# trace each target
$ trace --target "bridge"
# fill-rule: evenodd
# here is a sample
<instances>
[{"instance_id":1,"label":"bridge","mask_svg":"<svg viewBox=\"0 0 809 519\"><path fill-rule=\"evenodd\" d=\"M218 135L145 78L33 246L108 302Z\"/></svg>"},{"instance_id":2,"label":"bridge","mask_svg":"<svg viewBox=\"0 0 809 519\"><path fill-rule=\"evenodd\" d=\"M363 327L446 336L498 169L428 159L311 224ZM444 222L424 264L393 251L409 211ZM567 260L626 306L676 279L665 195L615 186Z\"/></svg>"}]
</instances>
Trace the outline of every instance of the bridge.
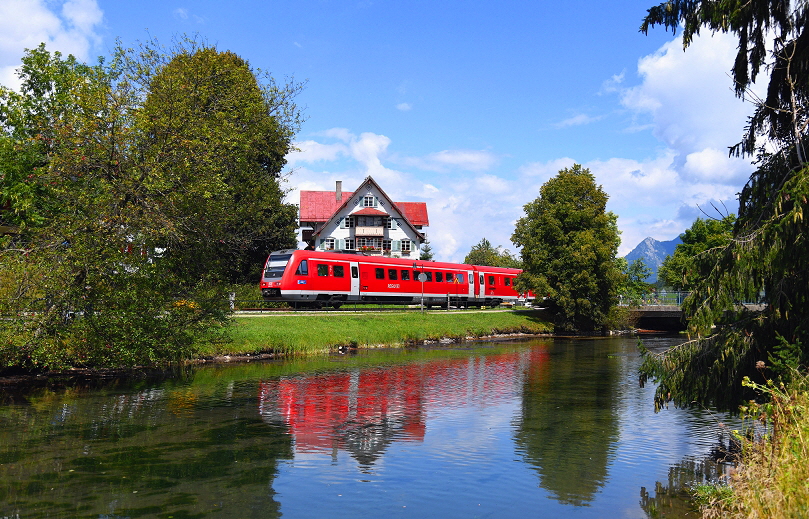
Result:
<instances>
[{"instance_id":1,"label":"bridge","mask_svg":"<svg viewBox=\"0 0 809 519\"><path fill-rule=\"evenodd\" d=\"M686 329L686 324L683 319L681 307L683 301L691 292L662 292L650 294L641 300L641 305L630 309L630 318L637 329L663 331L682 331ZM751 303L744 303L740 306L754 312L761 312L766 305Z\"/></svg>"}]
</instances>

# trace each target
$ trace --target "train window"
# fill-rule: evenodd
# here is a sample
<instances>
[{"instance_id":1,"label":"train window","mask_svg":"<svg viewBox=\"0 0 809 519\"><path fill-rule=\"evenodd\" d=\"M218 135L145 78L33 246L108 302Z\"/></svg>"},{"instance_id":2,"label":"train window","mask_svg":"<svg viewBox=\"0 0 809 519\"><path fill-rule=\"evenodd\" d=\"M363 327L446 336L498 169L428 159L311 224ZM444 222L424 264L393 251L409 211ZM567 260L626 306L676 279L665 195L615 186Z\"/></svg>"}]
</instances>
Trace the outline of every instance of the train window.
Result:
<instances>
[{"instance_id":1,"label":"train window","mask_svg":"<svg viewBox=\"0 0 809 519\"><path fill-rule=\"evenodd\" d=\"M456 275L456 279L458 283L465 283L465 274L463 273L457 273Z\"/></svg>"},{"instance_id":2,"label":"train window","mask_svg":"<svg viewBox=\"0 0 809 519\"><path fill-rule=\"evenodd\" d=\"M446 281L448 282L452 282L454 281L454 277L453 273L447 273L446 276Z\"/></svg>"},{"instance_id":3,"label":"train window","mask_svg":"<svg viewBox=\"0 0 809 519\"><path fill-rule=\"evenodd\" d=\"M505 286L510 286L511 284L511 278L506 277L505 276L504 281Z\"/></svg>"},{"instance_id":4,"label":"train window","mask_svg":"<svg viewBox=\"0 0 809 519\"><path fill-rule=\"evenodd\" d=\"M413 273L413 278L414 280L418 280L418 277L420 273L420 271L414 270Z\"/></svg>"},{"instance_id":5,"label":"train window","mask_svg":"<svg viewBox=\"0 0 809 519\"><path fill-rule=\"evenodd\" d=\"M435 275L436 282L443 282L443 273L441 272L436 272Z\"/></svg>"},{"instance_id":6,"label":"train window","mask_svg":"<svg viewBox=\"0 0 809 519\"><path fill-rule=\"evenodd\" d=\"M329 268L327 264L318 264L317 266L317 270L318 276L325 277L329 275Z\"/></svg>"},{"instance_id":7,"label":"train window","mask_svg":"<svg viewBox=\"0 0 809 519\"><path fill-rule=\"evenodd\" d=\"M397 280L398 276L398 271L395 269L388 269L388 279L391 280Z\"/></svg>"},{"instance_id":8,"label":"train window","mask_svg":"<svg viewBox=\"0 0 809 519\"><path fill-rule=\"evenodd\" d=\"M333 267L334 277L344 277L344 266L340 265L336 265Z\"/></svg>"},{"instance_id":9,"label":"train window","mask_svg":"<svg viewBox=\"0 0 809 519\"><path fill-rule=\"evenodd\" d=\"M383 268L376 268L375 271L375 275L376 279L385 279L385 275L384 270Z\"/></svg>"},{"instance_id":10,"label":"train window","mask_svg":"<svg viewBox=\"0 0 809 519\"><path fill-rule=\"evenodd\" d=\"M489 276L489 285L495 285L495 276Z\"/></svg>"},{"instance_id":11,"label":"train window","mask_svg":"<svg viewBox=\"0 0 809 519\"><path fill-rule=\"evenodd\" d=\"M410 271L408 270L403 269L402 271L401 269L401 280L405 281L409 281L410 279Z\"/></svg>"},{"instance_id":12,"label":"train window","mask_svg":"<svg viewBox=\"0 0 809 519\"><path fill-rule=\"evenodd\" d=\"M432 272L425 272L425 273L427 277L427 282L432 282Z\"/></svg>"},{"instance_id":13,"label":"train window","mask_svg":"<svg viewBox=\"0 0 809 519\"><path fill-rule=\"evenodd\" d=\"M307 276L308 276L308 264L307 260L302 260L299 264L295 273L296 275Z\"/></svg>"},{"instance_id":14,"label":"train window","mask_svg":"<svg viewBox=\"0 0 809 519\"><path fill-rule=\"evenodd\" d=\"M358 267L356 266L352 266L351 269L352 278L358 278Z\"/></svg>"},{"instance_id":15,"label":"train window","mask_svg":"<svg viewBox=\"0 0 809 519\"><path fill-rule=\"evenodd\" d=\"M484 283L484 276L485 275L481 274L479 276L479 284L483 285Z\"/></svg>"}]
</instances>

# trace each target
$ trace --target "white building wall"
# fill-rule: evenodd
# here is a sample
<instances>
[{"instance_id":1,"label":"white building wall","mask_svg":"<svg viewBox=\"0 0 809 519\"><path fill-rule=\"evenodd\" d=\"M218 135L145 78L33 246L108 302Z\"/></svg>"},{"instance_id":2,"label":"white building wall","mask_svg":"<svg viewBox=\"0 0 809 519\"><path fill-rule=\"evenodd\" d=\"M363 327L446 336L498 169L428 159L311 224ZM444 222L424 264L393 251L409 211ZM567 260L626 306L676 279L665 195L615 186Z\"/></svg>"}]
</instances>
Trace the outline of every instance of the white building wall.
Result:
<instances>
[{"instance_id":1,"label":"white building wall","mask_svg":"<svg viewBox=\"0 0 809 519\"><path fill-rule=\"evenodd\" d=\"M354 193L344 209L321 230L316 245L317 249L322 250L327 248L328 239L334 239L334 250L343 250L347 248L346 240L354 239L354 250L359 250L355 228L347 228L343 222L346 216L350 216L369 207L378 211L385 213L396 221L392 228L388 228L383 218L384 233L379 239L391 241L390 256L395 257L407 257L418 258L421 242L416 232L405 221L403 216L390 207L390 203L383 197L373 185L369 186L364 185ZM374 199L374 205L365 206L365 197L371 195ZM402 241L410 241L410 252L403 251Z\"/></svg>"}]
</instances>

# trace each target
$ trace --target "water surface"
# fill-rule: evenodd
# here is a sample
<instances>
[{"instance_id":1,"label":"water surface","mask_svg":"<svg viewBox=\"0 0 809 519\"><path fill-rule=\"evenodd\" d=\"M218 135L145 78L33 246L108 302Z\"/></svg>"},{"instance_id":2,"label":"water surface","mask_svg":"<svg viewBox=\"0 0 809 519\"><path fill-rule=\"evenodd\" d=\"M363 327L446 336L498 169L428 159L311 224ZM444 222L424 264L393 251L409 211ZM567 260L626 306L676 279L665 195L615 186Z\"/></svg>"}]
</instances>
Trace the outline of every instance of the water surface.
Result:
<instances>
[{"instance_id":1,"label":"water surface","mask_svg":"<svg viewBox=\"0 0 809 519\"><path fill-rule=\"evenodd\" d=\"M226 517L287 518L438 517L459 518L564 517L598 518L695 517L680 496L684 485L716 476L721 467L704 460L733 418L704 410L670 409L654 414L651 389L637 386L637 339L598 339L542 339L518 343L466 345L448 348L360 351L356 355L196 368L179 378L71 385L26 391L5 391L0 409L0 517L177 518ZM678 339L653 339L660 346Z\"/></svg>"}]
</instances>

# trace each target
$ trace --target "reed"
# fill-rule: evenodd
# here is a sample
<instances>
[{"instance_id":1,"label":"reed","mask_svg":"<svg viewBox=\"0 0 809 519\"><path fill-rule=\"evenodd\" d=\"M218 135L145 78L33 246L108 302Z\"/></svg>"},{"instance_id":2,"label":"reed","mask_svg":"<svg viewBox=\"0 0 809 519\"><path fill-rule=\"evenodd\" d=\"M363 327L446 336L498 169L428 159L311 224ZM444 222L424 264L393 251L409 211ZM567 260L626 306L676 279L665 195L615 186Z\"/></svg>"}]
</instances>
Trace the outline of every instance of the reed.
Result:
<instances>
[{"instance_id":1,"label":"reed","mask_svg":"<svg viewBox=\"0 0 809 519\"><path fill-rule=\"evenodd\" d=\"M746 384L761 390L771 398L765 405L752 404L742 410L749 416L764 417L768 433L756 440L740 436L743 448L737 473L732 476L726 487L718 490L698 489L698 499L702 499L703 516L707 518L756 518L779 519L809 517L809 439L809 380L805 377L800 377L789 386L770 382L765 387L746 380Z\"/></svg>"}]
</instances>

